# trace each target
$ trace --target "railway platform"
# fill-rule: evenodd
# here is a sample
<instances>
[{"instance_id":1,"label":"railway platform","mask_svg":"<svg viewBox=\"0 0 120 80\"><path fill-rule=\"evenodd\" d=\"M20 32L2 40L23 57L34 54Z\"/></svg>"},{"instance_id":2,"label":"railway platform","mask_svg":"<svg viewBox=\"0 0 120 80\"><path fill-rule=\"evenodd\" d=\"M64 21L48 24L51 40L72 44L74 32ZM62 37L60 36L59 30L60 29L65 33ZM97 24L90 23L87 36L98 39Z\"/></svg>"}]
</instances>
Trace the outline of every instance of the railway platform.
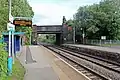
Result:
<instances>
[{"instance_id":1,"label":"railway platform","mask_svg":"<svg viewBox=\"0 0 120 80\"><path fill-rule=\"evenodd\" d=\"M78 47L91 49L103 51L112 52L116 53L120 53L120 49L118 48L106 47L94 46L88 45L76 44L62 44L65 46L69 46Z\"/></svg>"},{"instance_id":2,"label":"railway platform","mask_svg":"<svg viewBox=\"0 0 120 80\"><path fill-rule=\"evenodd\" d=\"M25 67L26 71L24 78L24 80L90 80L87 77L82 74L81 74L75 70L73 69L75 68L69 67L71 66L62 61L59 57L55 55L55 53L42 46L30 46L28 47L24 46L22 50L22 52L19 57L18 57L23 66Z\"/></svg>"}]
</instances>

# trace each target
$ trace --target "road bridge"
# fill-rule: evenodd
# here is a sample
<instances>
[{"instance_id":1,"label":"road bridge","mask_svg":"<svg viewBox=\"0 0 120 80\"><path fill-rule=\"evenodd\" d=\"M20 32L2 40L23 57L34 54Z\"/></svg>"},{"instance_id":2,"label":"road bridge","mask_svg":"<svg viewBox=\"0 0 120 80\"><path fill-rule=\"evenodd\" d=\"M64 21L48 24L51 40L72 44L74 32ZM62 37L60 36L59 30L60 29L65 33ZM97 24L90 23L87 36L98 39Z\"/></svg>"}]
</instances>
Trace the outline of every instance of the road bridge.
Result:
<instances>
[{"instance_id":1,"label":"road bridge","mask_svg":"<svg viewBox=\"0 0 120 80\"><path fill-rule=\"evenodd\" d=\"M56 44L58 45L62 44L63 38L63 25L33 25L32 30L33 28L32 39L32 43L35 43L36 45L37 41L38 34L56 34Z\"/></svg>"}]
</instances>

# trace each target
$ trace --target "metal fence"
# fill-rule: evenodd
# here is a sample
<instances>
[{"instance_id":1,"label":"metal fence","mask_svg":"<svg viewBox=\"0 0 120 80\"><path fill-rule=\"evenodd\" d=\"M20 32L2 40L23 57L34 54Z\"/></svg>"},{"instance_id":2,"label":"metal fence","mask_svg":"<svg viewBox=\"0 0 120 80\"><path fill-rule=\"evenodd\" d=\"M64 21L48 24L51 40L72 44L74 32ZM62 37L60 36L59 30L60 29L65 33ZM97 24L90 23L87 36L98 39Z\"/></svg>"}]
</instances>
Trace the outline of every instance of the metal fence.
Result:
<instances>
[{"instance_id":1,"label":"metal fence","mask_svg":"<svg viewBox=\"0 0 120 80\"><path fill-rule=\"evenodd\" d=\"M86 42L85 40L86 44L94 45L105 46L120 46L120 40L86 40Z\"/></svg>"}]
</instances>

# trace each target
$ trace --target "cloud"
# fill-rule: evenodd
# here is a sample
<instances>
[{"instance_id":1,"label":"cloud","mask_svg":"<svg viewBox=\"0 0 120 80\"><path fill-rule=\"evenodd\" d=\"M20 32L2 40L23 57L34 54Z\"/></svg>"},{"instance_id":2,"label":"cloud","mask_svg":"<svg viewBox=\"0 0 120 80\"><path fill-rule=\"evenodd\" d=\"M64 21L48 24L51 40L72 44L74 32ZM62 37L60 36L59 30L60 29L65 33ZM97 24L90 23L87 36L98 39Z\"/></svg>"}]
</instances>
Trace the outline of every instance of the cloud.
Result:
<instances>
[{"instance_id":1,"label":"cloud","mask_svg":"<svg viewBox=\"0 0 120 80\"><path fill-rule=\"evenodd\" d=\"M61 24L62 22L62 17L65 16L67 17L65 18L69 18L67 19L72 18L72 15L77 11L74 9L70 9L69 7L65 7L60 5L52 4L48 4L44 3L46 4L37 4L33 5L35 4L31 5L33 6L33 9L35 13L34 21L35 19L39 19L39 22L36 23L39 24L37 23L43 24L41 25L50 24ZM40 22L41 21L43 22Z\"/></svg>"},{"instance_id":2,"label":"cloud","mask_svg":"<svg viewBox=\"0 0 120 80\"><path fill-rule=\"evenodd\" d=\"M33 19L34 24L41 25L45 25L58 24L62 24L62 17L65 16L67 20L68 19L72 19L73 18L73 14L75 14L77 10L79 7L79 6L88 5L92 4L93 3L99 3L97 2L101 0L94 0L95 1L93 2L93 0L29 0L28 2L29 2L32 7L35 14L34 18Z\"/></svg>"}]
</instances>

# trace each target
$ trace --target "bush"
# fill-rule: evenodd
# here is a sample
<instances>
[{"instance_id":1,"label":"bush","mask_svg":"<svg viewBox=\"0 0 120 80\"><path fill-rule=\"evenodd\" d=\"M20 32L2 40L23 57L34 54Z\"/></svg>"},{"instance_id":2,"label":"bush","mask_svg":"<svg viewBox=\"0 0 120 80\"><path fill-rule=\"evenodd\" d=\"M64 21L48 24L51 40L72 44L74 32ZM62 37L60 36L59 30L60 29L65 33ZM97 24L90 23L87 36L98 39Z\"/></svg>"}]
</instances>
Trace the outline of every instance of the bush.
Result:
<instances>
[{"instance_id":1,"label":"bush","mask_svg":"<svg viewBox=\"0 0 120 80\"><path fill-rule=\"evenodd\" d=\"M0 80L6 80L7 76L7 61L8 53L5 49L5 46L7 45L0 43Z\"/></svg>"}]
</instances>

